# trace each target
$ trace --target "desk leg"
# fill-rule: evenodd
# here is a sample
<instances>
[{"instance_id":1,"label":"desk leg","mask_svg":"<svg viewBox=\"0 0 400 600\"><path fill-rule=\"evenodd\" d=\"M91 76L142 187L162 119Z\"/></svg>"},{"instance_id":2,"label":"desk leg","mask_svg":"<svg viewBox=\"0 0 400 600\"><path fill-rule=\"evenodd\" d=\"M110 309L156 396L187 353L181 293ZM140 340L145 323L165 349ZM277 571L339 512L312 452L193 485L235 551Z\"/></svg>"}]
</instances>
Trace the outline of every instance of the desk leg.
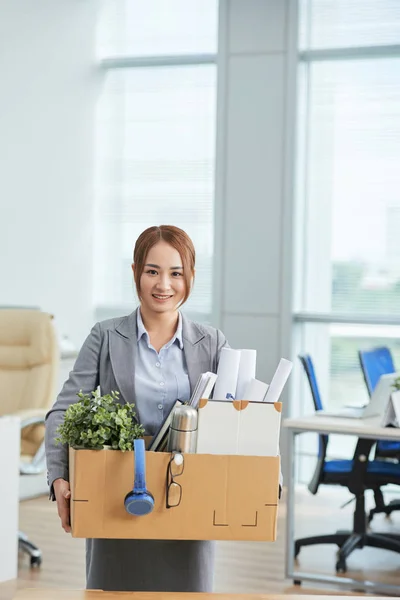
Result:
<instances>
[{"instance_id":1,"label":"desk leg","mask_svg":"<svg viewBox=\"0 0 400 600\"><path fill-rule=\"evenodd\" d=\"M290 429L288 431L287 448L290 467L288 478L286 505L286 536L285 571L286 578L293 578L294 570L294 526L295 494L295 438L296 432Z\"/></svg>"}]
</instances>

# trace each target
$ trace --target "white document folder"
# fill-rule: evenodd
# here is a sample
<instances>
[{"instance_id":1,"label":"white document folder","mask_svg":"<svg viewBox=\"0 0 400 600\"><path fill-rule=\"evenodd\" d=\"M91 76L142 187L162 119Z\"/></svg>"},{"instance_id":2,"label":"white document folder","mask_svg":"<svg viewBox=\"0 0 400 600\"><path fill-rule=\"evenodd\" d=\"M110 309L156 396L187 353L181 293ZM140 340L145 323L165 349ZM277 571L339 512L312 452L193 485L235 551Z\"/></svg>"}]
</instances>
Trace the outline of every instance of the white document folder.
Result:
<instances>
[{"instance_id":1,"label":"white document folder","mask_svg":"<svg viewBox=\"0 0 400 600\"><path fill-rule=\"evenodd\" d=\"M397 428L400 427L400 391L397 390L392 392L389 398L383 418L381 423L382 427L393 426Z\"/></svg>"},{"instance_id":2,"label":"white document folder","mask_svg":"<svg viewBox=\"0 0 400 600\"><path fill-rule=\"evenodd\" d=\"M257 456L277 456L279 452L279 441L282 404L278 402L274 403L239 401L225 401L210 400L199 402L197 453L212 454L233 454Z\"/></svg>"}]
</instances>

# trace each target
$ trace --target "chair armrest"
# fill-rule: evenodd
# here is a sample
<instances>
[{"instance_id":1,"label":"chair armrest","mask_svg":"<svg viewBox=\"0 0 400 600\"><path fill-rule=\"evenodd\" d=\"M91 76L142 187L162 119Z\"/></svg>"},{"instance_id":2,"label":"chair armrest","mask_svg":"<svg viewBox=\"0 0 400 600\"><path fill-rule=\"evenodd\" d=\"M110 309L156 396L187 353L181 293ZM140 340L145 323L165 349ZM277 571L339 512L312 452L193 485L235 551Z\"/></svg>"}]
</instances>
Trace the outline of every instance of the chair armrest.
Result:
<instances>
[{"instance_id":1,"label":"chair armrest","mask_svg":"<svg viewBox=\"0 0 400 600\"><path fill-rule=\"evenodd\" d=\"M45 444L44 440L33 457L31 461L27 463L20 460L20 465L19 469L21 475L35 475L43 473L46 469Z\"/></svg>"},{"instance_id":2,"label":"chair armrest","mask_svg":"<svg viewBox=\"0 0 400 600\"><path fill-rule=\"evenodd\" d=\"M32 460L28 463L20 461L20 474L25 475L36 475L46 471L45 445L43 440ZM42 409L29 409L27 410L16 411L13 415L19 417L21 432L26 428L35 425L44 425L45 421L46 411Z\"/></svg>"},{"instance_id":3,"label":"chair armrest","mask_svg":"<svg viewBox=\"0 0 400 600\"><path fill-rule=\"evenodd\" d=\"M28 417L28 416L23 419L21 419L20 423L21 431L26 428L30 426L35 425L45 424L45 417L39 416L34 416Z\"/></svg>"},{"instance_id":4,"label":"chair armrest","mask_svg":"<svg viewBox=\"0 0 400 600\"><path fill-rule=\"evenodd\" d=\"M42 409L27 409L23 410L19 410L9 414L19 418L21 422L21 430L30 425L41 424L45 424L45 418L48 410Z\"/></svg>"}]
</instances>

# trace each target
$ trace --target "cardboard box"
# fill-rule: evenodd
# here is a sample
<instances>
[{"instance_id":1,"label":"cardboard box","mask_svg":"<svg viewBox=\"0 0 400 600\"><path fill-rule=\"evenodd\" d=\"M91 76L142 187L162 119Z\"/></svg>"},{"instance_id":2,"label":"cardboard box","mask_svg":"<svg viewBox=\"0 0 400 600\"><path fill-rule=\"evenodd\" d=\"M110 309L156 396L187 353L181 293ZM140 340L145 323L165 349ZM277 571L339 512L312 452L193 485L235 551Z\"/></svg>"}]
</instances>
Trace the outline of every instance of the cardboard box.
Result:
<instances>
[{"instance_id":1,"label":"cardboard box","mask_svg":"<svg viewBox=\"0 0 400 600\"><path fill-rule=\"evenodd\" d=\"M73 537L90 538L201 540L241 540L276 541L276 531L280 461L279 457L195 454L184 454L184 473L177 479L182 487L182 497L179 507L166 509L166 479L170 453L146 452L147 489L155 496L155 510L148 515L139 517L130 516L124 509L124 497L132 489L134 477L134 452L78 450L70 449L71 517Z\"/></svg>"},{"instance_id":2,"label":"cardboard box","mask_svg":"<svg viewBox=\"0 0 400 600\"><path fill-rule=\"evenodd\" d=\"M201 400L199 407L199 429L202 433L204 452L184 455L184 471L176 480L183 487L180 505L173 508L166 508L166 489L167 475L171 454L162 452L146 452L146 468L147 488L155 497L155 508L149 515L138 517L131 516L125 511L124 500L127 493L132 490L134 478L134 452L77 450L70 449L71 515L72 536L87 538L209 540L238 540L275 541L276 533L280 464L278 453L281 404L251 403L245 401L219 402ZM223 430L225 445L218 442ZM231 439L231 444L227 446L225 441Z\"/></svg>"}]
</instances>

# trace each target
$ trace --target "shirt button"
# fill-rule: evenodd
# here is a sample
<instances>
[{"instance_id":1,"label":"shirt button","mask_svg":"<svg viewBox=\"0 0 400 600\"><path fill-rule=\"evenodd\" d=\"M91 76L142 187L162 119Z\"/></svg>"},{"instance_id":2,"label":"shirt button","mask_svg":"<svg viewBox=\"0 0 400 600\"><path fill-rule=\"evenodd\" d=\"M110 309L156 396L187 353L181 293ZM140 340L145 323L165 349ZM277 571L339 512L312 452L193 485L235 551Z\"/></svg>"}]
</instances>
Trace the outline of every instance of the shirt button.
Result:
<instances>
[{"instance_id":1,"label":"shirt button","mask_svg":"<svg viewBox=\"0 0 400 600\"><path fill-rule=\"evenodd\" d=\"M156 367L160 367L160 363L158 361L156 364Z\"/></svg>"},{"instance_id":2,"label":"shirt button","mask_svg":"<svg viewBox=\"0 0 400 600\"><path fill-rule=\"evenodd\" d=\"M162 382L164 381L160 382L160 386L164 386L164 382Z\"/></svg>"},{"instance_id":3,"label":"shirt button","mask_svg":"<svg viewBox=\"0 0 400 600\"><path fill-rule=\"evenodd\" d=\"M161 404L159 404L158 407L158 409L162 410L163 409L163 405Z\"/></svg>"}]
</instances>

